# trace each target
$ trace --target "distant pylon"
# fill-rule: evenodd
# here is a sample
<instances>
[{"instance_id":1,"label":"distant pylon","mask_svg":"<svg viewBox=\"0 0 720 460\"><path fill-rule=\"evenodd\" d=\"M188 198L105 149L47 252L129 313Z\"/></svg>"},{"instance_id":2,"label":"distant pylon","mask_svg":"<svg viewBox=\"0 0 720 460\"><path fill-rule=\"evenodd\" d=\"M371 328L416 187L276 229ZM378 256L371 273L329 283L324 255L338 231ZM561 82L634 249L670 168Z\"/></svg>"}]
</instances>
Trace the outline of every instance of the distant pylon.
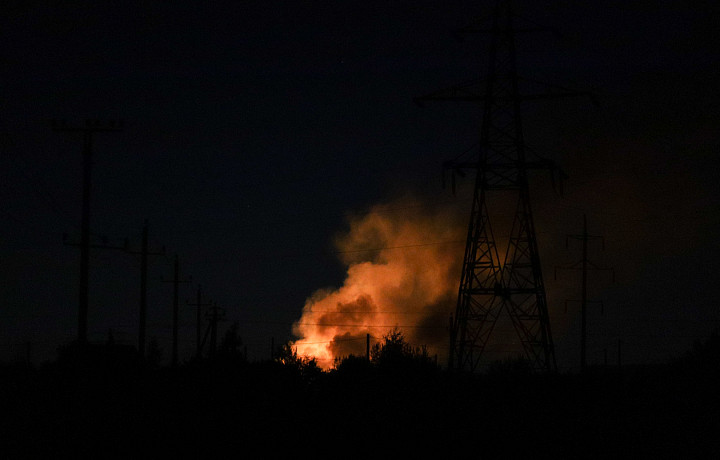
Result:
<instances>
[{"instance_id":1,"label":"distant pylon","mask_svg":"<svg viewBox=\"0 0 720 460\"><path fill-rule=\"evenodd\" d=\"M451 322L449 365L452 369L473 371L477 369L499 316L503 310L507 312L521 343L524 354L536 370L554 370L556 365L545 291L528 188L528 170L543 169L562 173L553 162L537 155L524 144L521 116L521 101L528 99L562 97L580 94L551 86L549 93L521 95L518 90L518 77L516 71L513 14L510 0L501 0L496 3L491 28L484 27L478 22L458 31L464 33L486 32L491 35L488 73L481 85L476 82L459 85L416 99L418 103L435 100L458 100L482 102L483 108L478 159L474 161L452 161L445 164L453 173L470 168L477 170L473 200L455 316ZM488 192L501 192L514 195L517 202L504 260L500 258L491 227L487 204Z\"/></svg>"},{"instance_id":2,"label":"distant pylon","mask_svg":"<svg viewBox=\"0 0 720 460\"><path fill-rule=\"evenodd\" d=\"M602 240L604 245L604 241L601 236L589 235L587 229L587 222L586 215L583 215L583 233L578 235L568 235L566 241L566 246L571 238L582 241L582 258L578 261L568 266L556 267L555 272L555 277L557 277L557 269L572 270L582 270L581 298L579 301L581 305L581 340L580 344L581 364L581 372L585 372L586 368L587 340L587 303L600 303L602 307L602 301L587 300L587 276L589 270L598 270L611 271L613 282L615 277L614 273L614 269L601 267L597 265L588 259L588 242L592 240ZM566 302L571 302L576 300L567 300Z\"/></svg>"}]
</instances>

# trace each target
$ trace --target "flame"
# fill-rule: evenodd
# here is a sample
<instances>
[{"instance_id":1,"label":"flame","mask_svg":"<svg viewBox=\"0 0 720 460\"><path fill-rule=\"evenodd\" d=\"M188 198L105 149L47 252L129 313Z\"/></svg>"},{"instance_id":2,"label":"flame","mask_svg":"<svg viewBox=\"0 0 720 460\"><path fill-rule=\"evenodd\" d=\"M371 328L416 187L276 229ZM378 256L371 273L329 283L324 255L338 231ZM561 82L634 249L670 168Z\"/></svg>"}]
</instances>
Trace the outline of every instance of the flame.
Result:
<instances>
[{"instance_id":1,"label":"flame","mask_svg":"<svg viewBox=\"0 0 720 460\"><path fill-rule=\"evenodd\" d=\"M320 367L327 369L332 367L335 360L352 354L359 356L365 355L367 334L375 342L395 326L402 331L408 342L416 346L427 345L430 354L447 355L448 334L447 329L449 315L454 311L462 259L465 229L461 219L447 210L429 212L416 201L405 199L390 205L376 205L366 214L350 218L349 231L335 240L339 256L347 267L347 277L340 288L317 290L306 300L301 317L293 326L293 334L300 338L292 344L298 355L316 358Z\"/></svg>"}]
</instances>

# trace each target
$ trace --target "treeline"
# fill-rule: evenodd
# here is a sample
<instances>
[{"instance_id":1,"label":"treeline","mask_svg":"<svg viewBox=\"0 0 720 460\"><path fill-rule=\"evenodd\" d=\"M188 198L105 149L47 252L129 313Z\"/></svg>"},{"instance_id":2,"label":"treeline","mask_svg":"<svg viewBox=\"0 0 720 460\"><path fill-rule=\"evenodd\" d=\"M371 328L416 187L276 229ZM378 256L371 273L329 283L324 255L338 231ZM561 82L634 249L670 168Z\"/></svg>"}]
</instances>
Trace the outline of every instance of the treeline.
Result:
<instances>
[{"instance_id":1,"label":"treeline","mask_svg":"<svg viewBox=\"0 0 720 460\"><path fill-rule=\"evenodd\" d=\"M82 458L121 458L168 455L212 457L217 454L271 458L289 455L321 457L412 456L439 452L443 456L471 454L480 458L558 457L563 458L607 458L611 455L638 458L715 458L720 451L717 435L720 424L720 339L715 334L682 357L664 365L617 369L592 369L585 375L535 375L516 363L498 365L483 375L454 375L439 369L423 349L409 345L398 331L392 331L371 350L370 358L350 356L339 361L332 372L322 372L313 360L297 356L290 347L284 347L272 361L248 362L238 346L219 349L216 358L186 362L176 368L158 367L140 369L123 362L85 367L56 363L41 368L5 367L1 376L2 458L25 458L69 454Z\"/></svg>"}]
</instances>

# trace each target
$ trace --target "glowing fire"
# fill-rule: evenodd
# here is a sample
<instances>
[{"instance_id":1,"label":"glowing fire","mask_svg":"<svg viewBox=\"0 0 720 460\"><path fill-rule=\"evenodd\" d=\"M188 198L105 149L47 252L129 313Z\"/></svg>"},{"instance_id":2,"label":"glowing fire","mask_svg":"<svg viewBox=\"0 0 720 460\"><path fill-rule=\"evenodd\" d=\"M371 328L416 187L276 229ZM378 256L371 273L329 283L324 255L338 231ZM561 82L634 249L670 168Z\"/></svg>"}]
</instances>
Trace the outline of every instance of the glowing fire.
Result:
<instances>
[{"instance_id":1,"label":"glowing fire","mask_svg":"<svg viewBox=\"0 0 720 460\"><path fill-rule=\"evenodd\" d=\"M442 359L447 352L448 335L447 328L449 315L454 311L464 244L464 224L447 212L429 213L416 203L404 200L399 204L373 207L369 213L350 219L350 231L336 240L336 246L342 261L348 266L346 280L341 288L318 290L306 301L301 318L293 326L293 332L299 339L293 344L300 356L314 356L318 361L318 365L326 369L331 368L335 359L352 354L361 356L365 354L367 333L374 343L396 325L412 345L428 345L429 353L436 353Z\"/></svg>"}]
</instances>

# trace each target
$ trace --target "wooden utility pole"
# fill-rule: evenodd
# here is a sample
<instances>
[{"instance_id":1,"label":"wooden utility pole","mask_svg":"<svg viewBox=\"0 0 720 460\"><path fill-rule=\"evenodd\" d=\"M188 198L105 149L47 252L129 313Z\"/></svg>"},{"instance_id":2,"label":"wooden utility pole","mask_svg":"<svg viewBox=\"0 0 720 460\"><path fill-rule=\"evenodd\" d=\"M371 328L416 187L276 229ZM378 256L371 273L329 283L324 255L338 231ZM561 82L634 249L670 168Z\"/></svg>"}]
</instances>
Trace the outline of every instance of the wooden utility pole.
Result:
<instances>
[{"instance_id":1,"label":"wooden utility pole","mask_svg":"<svg viewBox=\"0 0 720 460\"><path fill-rule=\"evenodd\" d=\"M143 224L141 250L139 251L128 251L128 253L141 255L141 277L140 300L139 319L138 342L138 351L141 358L145 359L146 327L147 305L147 277L148 255L165 255L165 248L157 252L150 252L148 248L148 222L146 219Z\"/></svg>"},{"instance_id":2,"label":"wooden utility pole","mask_svg":"<svg viewBox=\"0 0 720 460\"><path fill-rule=\"evenodd\" d=\"M173 333L172 356L171 363L173 367L177 367L178 357L178 321L179 299L179 283L189 283L192 279L189 277L185 279L180 279L179 257L176 254L174 262L174 274L173 279L164 281L173 283L174 287L173 293Z\"/></svg>"},{"instance_id":3,"label":"wooden utility pole","mask_svg":"<svg viewBox=\"0 0 720 460\"><path fill-rule=\"evenodd\" d=\"M188 305L192 306L196 306L196 357L198 360L201 356L202 349L201 334L201 315L202 307L207 306L211 306L212 302L202 303L202 289L200 285L198 285L197 294L197 298L196 303L187 302Z\"/></svg>"},{"instance_id":4,"label":"wooden utility pole","mask_svg":"<svg viewBox=\"0 0 720 460\"><path fill-rule=\"evenodd\" d=\"M86 127L75 127L67 125L64 121L52 121L52 129L59 132L79 132L83 134L83 182L81 228L81 240L79 245L81 249L79 290L78 333L78 342L81 347L87 344L87 319L89 303L89 271L90 237L90 207L92 160L92 146L94 133L103 132L117 132L122 130L122 124L117 124L113 121L106 123L102 123L98 120L86 120Z\"/></svg>"},{"instance_id":5,"label":"wooden utility pole","mask_svg":"<svg viewBox=\"0 0 720 460\"><path fill-rule=\"evenodd\" d=\"M217 323L224 320L226 313L225 309L217 307L217 303L213 303L211 308L206 312L205 316L210 322L206 331L201 346L201 350L207 340L209 334L210 334L210 344L209 357L214 359L217 349Z\"/></svg>"},{"instance_id":6,"label":"wooden utility pole","mask_svg":"<svg viewBox=\"0 0 720 460\"><path fill-rule=\"evenodd\" d=\"M369 361L370 361L370 333L366 334L366 360Z\"/></svg>"},{"instance_id":7,"label":"wooden utility pole","mask_svg":"<svg viewBox=\"0 0 720 460\"><path fill-rule=\"evenodd\" d=\"M217 352L217 328L218 318L218 308L214 303L212 310L212 316L211 339L211 343L210 352L211 356L215 357Z\"/></svg>"}]
</instances>

